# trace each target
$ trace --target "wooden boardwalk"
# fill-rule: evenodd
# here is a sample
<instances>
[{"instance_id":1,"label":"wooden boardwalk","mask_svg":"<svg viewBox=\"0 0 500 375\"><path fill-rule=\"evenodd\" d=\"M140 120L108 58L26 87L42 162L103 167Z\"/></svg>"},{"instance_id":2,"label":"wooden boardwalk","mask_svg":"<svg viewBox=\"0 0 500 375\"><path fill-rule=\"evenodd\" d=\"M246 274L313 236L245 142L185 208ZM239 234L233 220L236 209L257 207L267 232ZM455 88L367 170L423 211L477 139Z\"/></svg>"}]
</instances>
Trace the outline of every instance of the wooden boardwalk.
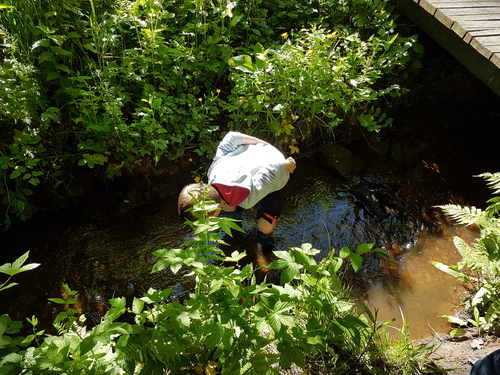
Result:
<instances>
[{"instance_id":1,"label":"wooden boardwalk","mask_svg":"<svg viewBox=\"0 0 500 375\"><path fill-rule=\"evenodd\" d=\"M398 6L401 11L432 37L495 92L500 95L500 0L398 0Z\"/></svg>"}]
</instances>

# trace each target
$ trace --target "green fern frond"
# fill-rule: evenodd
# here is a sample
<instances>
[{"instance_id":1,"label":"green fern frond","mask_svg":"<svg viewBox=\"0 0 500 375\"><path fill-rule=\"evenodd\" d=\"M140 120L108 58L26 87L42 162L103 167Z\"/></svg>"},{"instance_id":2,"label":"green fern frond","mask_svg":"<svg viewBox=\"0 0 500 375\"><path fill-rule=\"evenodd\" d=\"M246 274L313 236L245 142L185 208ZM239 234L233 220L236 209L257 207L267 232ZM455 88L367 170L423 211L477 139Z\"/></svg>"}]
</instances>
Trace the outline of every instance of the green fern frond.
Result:
<instances>
[{"instance_id":1,"label":"green fern frond","mask_svg":"<svg viewBox=\"0 0 500 375\"><path fill-rule=\"evenodd\" d=\"M454 237L453 241L455 246L460 253L464 259L468 258L470 253L472 253L474 249L465 241L461 238L457 236L458 237Z\"/></svg>"},{"instance_id":2,"label":"green fern frond","mask_svg":"<svg viewBox=\"0 0 500 375\"><path fill-rule=\"evenodd\" d=\"M500 172L496 172L498 173L484 173L477 176L477 177L481 177L485 179L487 181L487 185L491 188L493 189L493 193L497 195L500 195Z\"/></svg>"},{"instance_id":3,"label":"green fern frond","mask_svg":"<svg viewBox=\"0 0 500 375\"><path fill-rule=\"evenodd\" d=\"M455 246L462 256L463 258L460 263L466 265L470 269L474 271L480 272L484 272L486 267L489 262L488 253L483 247L478 244L475 246L471 246L465 242L462 238L458 237L454 237L453 241Z\"/></svg>"},{"instance_id":4,"label":"green fern frond","mask_svg":"<svg viewBox=\"0 0 500 375\"><path fill-rule=\"evenodd\" d=\"M500 213L500 197L494 197L486 202L491 204L487 209L487 213L489 217L493 217L495 215L499 215Z\"/></svg>"},{"instance_id":5,"label":"green fern frond","mask_svg":"<svg viewBox=\"0 0 500 375\"><path fill-rule=\"evenodd\" d=\"M485 224L486 220L484 213L484 211L480 209L473 206L471 207L464 207L457 205L447 204L449 205L445 205L435 206L440 208L450 217L455 220L460 224L469 225L475 224L481 227Z\"/></svg>"}]
</instances>

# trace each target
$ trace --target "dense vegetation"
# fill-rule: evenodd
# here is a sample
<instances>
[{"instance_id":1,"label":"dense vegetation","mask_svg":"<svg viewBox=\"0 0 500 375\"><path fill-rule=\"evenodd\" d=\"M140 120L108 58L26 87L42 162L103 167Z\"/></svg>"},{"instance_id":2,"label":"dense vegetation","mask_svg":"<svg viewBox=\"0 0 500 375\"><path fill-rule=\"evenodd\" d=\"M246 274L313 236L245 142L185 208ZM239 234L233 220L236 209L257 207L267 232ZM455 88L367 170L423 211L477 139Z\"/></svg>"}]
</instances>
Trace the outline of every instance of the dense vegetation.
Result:
<instances>
[{"instance_id":1,"label":"dense vegetation","mask_svg":"<svg viewBox=\"0 0 500 375\"><path fill-rule=\"evenodd\" d=\"M480 229L480 234L477 240L471 244L459 237L454 237L454 243L463 259L455 266L447 266L438 262L434 263L438 268L466 283L470 288L470 295L464 302L464 310L470 314L470 318L459 318L455 316L448 317L451 322L458 326L451 331L453 336L461 336L465 334L465 327L475 327L478 333L500 334L500 207L500 173L485 173L479 176L484 178L493 190L495 196L487 202L491 204L484 210L474 207L462 207L458 205L445 205L441 207L448 215L462 225L474 225Z\"/></svg>"},{"instance_id":2,"label":"dense vegetation","mask_svg":"<svg viewBox=\"0 0 500 375\"><path fill-rule=\"evenodd\" d=\"M363 255L372 252L385 255L382 250L373 248L373 244L360 245L356 252L344 247L336 257L333 252L317 264L314 257L319 251L306 244L288 251L275 251L278 259L263 269L257 269L251 264L242 267L238 263L246 254L235 252L227 258L217 246L221 241L221 228L228 233L239 228L232 219L210 217L207 213L213 211L216 204L205 199L200 200L192 210L198 221L187 223L193 227L193 237L178 249L164 249L153 252L158 258L152 272L167 270L195 279L195 288L182 304L170 299L171 289L159 290L150 289L144 296L127 302L123 296L110 300L111 307L98 325L92 328L86 325L85 316L73 308L78 294L66 286L65 298L49 299L66 307L53 322L59 333L54 336L39 329L36 317L28 318L33 334L20 336L21 322L13 322L7 314L0 317L0 374L183 374L279 374L281 370L294 366L318 374L408 374L429 373L436 369L426 358L433 348L409 342L406 328L402 332L400 341L389 339L386 330L389 322L382 322L366 307L360 310L349 298L349 291L343 288L340 269L346 260L356 270L360 268ZM24 265L28 254L14 262L0 267L0 272L11 276L35 268L36 264ZM279 285L257 280L257 272L282 272ZM0 288L16 286L6 281Z\"/></svg>"},{"instance_id":3,"label":"dense vegetation","mask_svg":"<svg viewBox=\"0 0 500 375\"><path fill-rule=\"evenodd\" d=\"M0 191L3 222L8 225L14 216L24 221L32 211L32 203L41 188L63 196L78 167L113 179L140 166L153 166L163 159L176 161L188 152L210 156L220 130L236 129L272 140L292 154L314 139L334 137L339 126L359 126L375 131L391 123L381 104L387 98L400 96L404 91L400 86L403 76L420 64L414 57L422 52L414 37L398 35L390 4L384 0L269 1L259 0L174 0L166 2L150 0L4 0L0 6L0 32L3 39L0 70Z\"/></svg>"}]
</instances>

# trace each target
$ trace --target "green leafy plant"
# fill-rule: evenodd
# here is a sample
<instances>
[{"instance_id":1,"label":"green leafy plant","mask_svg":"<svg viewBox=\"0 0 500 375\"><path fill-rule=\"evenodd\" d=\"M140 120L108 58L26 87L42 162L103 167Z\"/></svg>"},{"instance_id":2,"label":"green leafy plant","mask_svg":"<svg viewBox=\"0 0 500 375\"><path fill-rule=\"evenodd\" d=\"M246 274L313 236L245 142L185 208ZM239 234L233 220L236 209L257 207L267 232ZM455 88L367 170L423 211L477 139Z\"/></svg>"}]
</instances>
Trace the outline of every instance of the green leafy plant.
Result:
<instances>
[{"instance_id":1,"label":"green leafy plant","mask_svg":"<svg viewBox=\"0 0 500 375\"><path fill-rule=\"evenodd\" d=\"M36 268L41 264L33 263L25 264L29 256L29 251L28 251L12 263L7 263L1 266L0 267L0 273L4 274L9 276L7 280L0 284L0 291L10 288L17 285L17 283L11 282L10 283L10 279L14 276L20 273L28 271Z\"/></svg>"},{"instance_id":2,"label":"green leafy plant","mask_svg":"<svg viewBox=\"0 0 500 375\"><path fill-rule=\"evenodd\" d=\"M28 318L34 332L26 337L19 336L21 324L13 321L6 315L0 316L0 366L2 374L34 373L101 374L117 373L138 374L162 374L167 370L173 373L278 374L279 370L295 365L314 372L319 369L328 373L344 374L356 368L357 373L401 373L391 364L394 359L384 351L388 344L381 345L381 337L388 323L379 323L375 315L365 306L360 313L342 282L340 271L345 259L357 268L361 265L359 256L375 250L371 244L360 246L355 253L343 248L342 257L335 257L333 251L318 263L313 257L319 252L308 244L285 251L275 251L276 259L265 268L282 274L280 285L257 280L253 264L238 265L244 254L236 252L226 257L218 246L223 240L223 230L227 233L240 229L234 219L213 217L209 214L218 207L203 196L191 209L198 220L186 223L192 227L192 237L178 249L158 250L153 253L159 258L151 272L171 272L191 278L196 282L193 290L181 300L172 298L172 289L156 290L151 288L144 296L128 301L122 297L110 300L108 310L100 323L91 328L86 325L85 316L74 307L79 294L64 284L62 298L50 298L62 308L54 322L58 334L53 335L39 329L36 317ZM25 269L21 259L17 265L4 266L6 271ZM417 349L408 344L406 349L415 362ZM418 365L410 361L404 364L416 369Z\"/></svg>"},{"instance_id":3,"label":"green leafy plant","mask_svg":"<svg viewBox=\"0 0 500 375\"><path fill-rule=\"evenodd\" d=\"M348 16L340 23L335 23L335 29L329 29L322 25L282 33L283 42L279 47L267 48L257 42L252 54L235 56L229 61L232 71L230 78L234 83L231 97L231 116L239 128L254 133L255 122L267 124L259 132L266 132L289 144L291 151L295 149L294 143L302 141L310 142L316 136L335 137L335 129L340 125L358 124L370 131L378 131L385 126L390 126L392 121L383 111L378 101L388 95L397 96L404 92L398 83L391 83L391 77L397 75L410 61L410 56L423 50L414 37L404 37L394 33L394 24L385 12L383 2L365 2L366 6L373 6L371 19L360 22L363 17L368 17L368 12L362 15L352 24ZM346 3L346 9L336 9L338 16L349 10Z\"/></svg>"},{"instance_id":4,"label":"green leafy plant","mask_svg":"<svg viewBox=\"0 0 500 375\"><path fill-rule=\"evenodd\" d=\"M484 210L474 207L463 207L456 205L447 205L439 206L444 212L459 224L477 226L480 230L480 235L474 243L470 244L459 237L454 237L454 244L462 256L462 260L457 265L449 266L434 261L435 266L445 272L472 286L473 290L472 294L464 301L465 309L471 313L472 319L463 319L452 316L446 316L451 322L463 327L471 324L481 331L498 334L500 330L500 295L499 291L500 281L500 219L498 215L498 207L499 197L496 196L488 201L491 205ZM478 176L485 179L496 195L500 194L500 173L485 173ZM461 327L451 331L456 336L466 333Z\"/></svg>"}]
</instances>

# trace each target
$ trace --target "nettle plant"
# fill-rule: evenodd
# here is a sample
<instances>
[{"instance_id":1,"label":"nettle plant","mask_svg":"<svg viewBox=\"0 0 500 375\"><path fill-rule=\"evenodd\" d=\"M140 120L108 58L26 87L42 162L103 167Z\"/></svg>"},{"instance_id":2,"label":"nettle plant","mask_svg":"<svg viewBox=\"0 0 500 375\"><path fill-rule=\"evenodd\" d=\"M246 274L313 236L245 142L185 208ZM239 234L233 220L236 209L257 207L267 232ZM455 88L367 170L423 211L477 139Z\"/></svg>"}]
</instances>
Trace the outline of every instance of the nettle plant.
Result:
<instances>
[{"instance_id":1,"label":"nettle plant","mask_svg":"<svg viewBox=\"0 0 500 375\"><path fill-rule=\"evenodd\" d=\"M223 229L229 233L239 228L232 218L213 218L207 214L218 206L202 198L192 209L198 221L186 223L193 229L191 238L178 249L154 251L159 259L151 272L172 272L195 280L195 288L181 301L171 299L172 289L157 290L151 289L142 297L133 299L129 307L126 298L116 298L109 301L110 307L100 324L92 328L86 328L85 317L72 307L77 300L77 292L65 286L65 297L49 299L66 307L54 321L58 335L50 335L38 329L36 316L28 319L34 332L27 337L19 337L20 322L14 322L6 315L0 316L0 364L3 374L35 373L96 374L164 374L166 370L173 374L187 373L210 374L278 374L280 369L292 366L322 368L331 373L346 373L353 368L359 373L391 372L389 345L381 346L380 336L388 323L379 323L367 306L360 312L342 284L340 269L346 258L357 268L361 265L361 255L372 251L372 245L363 245L356 251L342 250L343 258L335 256L333 252L319 263L313 257L319 252L307 244L284 251L275 251L277 259L266 267L282 273L280 285L257 281L253 264L240 266L239 262L245 254L236 252L227 258L219 248ZM407 344L405 353L412 347Z\"/></svg>"},{"instance_id":2,"label":"nettle plant","mask_svg":"<svg viewBox=\"0 0 500 375\"><path fill-rule=\"evenodd\" d=\"M283 43L279 47L267 48L257 42L252 54L235 56L229 61L232 71L230 78L234 84L230 98L230 116L240 128L248 132L255 132L263 122L270 135L290 144L292 152L297 141L310 141L316 136L334 136L336 127L342 124L346 125L357 124L370 131L379 131L382 127L391 125L392 121L383 111L380 100L389 96L398 96L405 92L393 79L410 61L411 54L423 52L415 37L403 37L386 28L383 33L366 36L352 29L340 27L332 30L319 26L282 34Z\"/></svg>"},{"instance_id":3,"label":"nettle plant","mask_svg":"<svg viewBox=\"0 0 500 375\"><path fill-rule=\"evenodd\" d=\"M441 270L455 277L471 286L471 294L464 302L464 307L471 315L471 319L462 319L455 316L445 316L451 322L461 327L474 326L481 332L500 334L500 328L500 192L500 173L485 173L478 176L485 179L496 196L489 200L490 205L484 210L474 207L464 207L457 205L447 205L439 206L448 216L455 220L458 224L476 226L480 229L480 235L474 243L470 244L459 237L454 237L454 244L462 256L462 260L457 265L449 266L434 261L435 266ZM462 328L454 328L451 333L456 336L464 335L466 331Z\"/></svg>"},{"instance_id":4,"label":"nettle plant","mask_svg":"<svg viewBox=\"0 0 500 375\"><path fill-rule=\"evenodd\" d=\"M234 81L232 101L234 110L231 117L238 122L246 122L242 126L251 129L254 122L264 121L273 135L277 135L279 139L288 139L306 140L317 134L334 134L333 129L344 121L356 121L362 126L371 131L378 131L381 127L390 125L391 121L376 104L377 100L392 92L397 92L401 88L396 84L378 84L387 72L403 65L408 60L412 42L402 44L398 34L387 40L375 37L364 40L357 34L346 34L343 30L339 32L318 28L296 32L289 39L287 34L282 35L286 40L282 46L277 49L265 49L262 45L256 44L253 55L242 55L231 58L230 64L234 69L230 78Z\"/></svg>"}]
</instances>

